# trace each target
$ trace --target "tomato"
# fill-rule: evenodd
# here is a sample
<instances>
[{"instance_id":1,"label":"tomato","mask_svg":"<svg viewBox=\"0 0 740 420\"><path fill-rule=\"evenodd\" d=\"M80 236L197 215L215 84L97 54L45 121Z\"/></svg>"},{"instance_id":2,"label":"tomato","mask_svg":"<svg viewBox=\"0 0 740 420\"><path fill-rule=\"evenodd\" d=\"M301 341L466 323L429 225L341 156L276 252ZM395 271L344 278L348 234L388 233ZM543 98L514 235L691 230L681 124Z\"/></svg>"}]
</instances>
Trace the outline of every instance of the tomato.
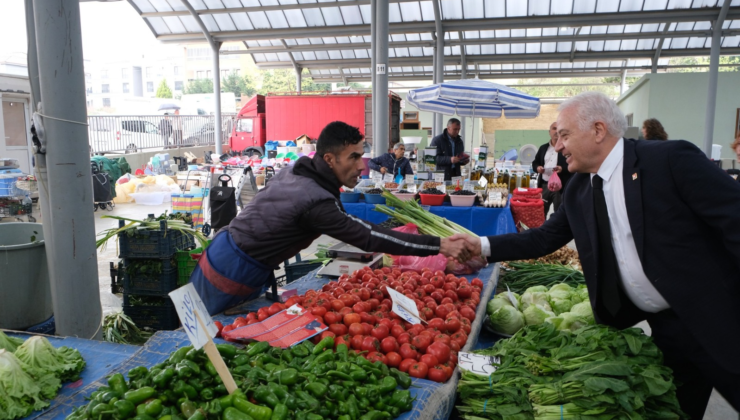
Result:
<instances>
[{"instance_id":1,"label":"tomato","mask_svg":"<svg viewBox=\"0 0 740 420\"><path fill-rule=\"evenodd\" d=\"M435 318L428 321L428 328L432 328L438 330L442 330L444 326L444 320L440 318Z\"/></svg>"},{"instance_id":2,"label":"tomato","mask_svg":"<svg viewBox=\"0 0 740 420\"><path fill-rule=\"evenodd\" d=\"M481 289L483 288L483 284L482 280L476 277L472 279L471 284L472 286L476 286L481 288Z\"/></svg>"},{"instance_id":3,"label":"tomato","mask_svg":"<svg viewBox=\"0 0 740 420\"><path fill-rule=\"evenodd\" d=\"M454 289L450 290L446 290L444 294L445 294L445 297L449 298L453 301L451 302L456 302L459 300L458 295L455 291Z\"/></svg>"},{"instance_id":4,"label":"tomato","mask_svg":"<svg viewBox=\"0 0 740 420\"><path fill-rule=\"evenodd\" d=\"M327 312L323 317L327 325L329 325L341 323L343 317L339 314L335 312Z\"/></svg>"},{"instance_id":5,"label":"tomato","mask_svg":"<svg viewBox=\"0 0 740 420\"><path fill-rule=\"evenodd\" d=\"M432 299L432 300L427 302L426 305L426 307L433 311L435 311L438 305L437 306L437 302Z\"/></svg>"},{"instance_id":6,"label":"tomato","mask_svg":"<svg viewBox=\"0 0 740 420\"><path fill-rule=\"evenodd\" d=\"M433 367L428 370L427 376L429 380L441 383L446 382L449 377L445 368L440 365L433 365Z\"/></svg>"},{"instance_id":7,"label":"tomato","mask_svg":"<svg viewBox=\"0 0 740 420\"><path fill-rule=\"evenodd\" d=\"M368 311L364 302L358 302L352 306L352 309L354 312L359 314Z\"/></svg>"},{"instance_id":8,"label":"tomato","mask_svg":"<svg viewBox=\"0 0 740 420\"><path fill-rule=\"evenodd\" d=\"M368 335L367 336L371 335L371 334L373 327L371 324L362 322L361 325L362 326L364 331L364 335Z\"/></svg>"},{"instance_id":9,"label":"tomato","mask_svg":"<svg viewBox=\"0 0 740 420\"><path fill-rule=\"evenodd\" d=\"M404 343L406 344L402 344L399 350L399 354L405 359L416 359L418 354L418 353L415 347L408 343Z\"/></svg>"},{"instance_id":10,"label":"tomato","mask_svg":"<svg viewBox=\"0 0 740 420\"><path fill-rule=\"evenodd\" d=\"M435 316L435 311L427 307L425 307L420 310L420 314L424 320L431 319Z\"/></svg>"},{"instance_id":11,"label":"tomato","mask_svg":"<svg viewBox=\"0 0 740 420\"><path fill-rule=\"evenodd\" d=\"M365 287L359 289L359 295L361 300L363 301L367 301L371 297L371 293L370 289L369 289Z\"/></svg>"},{"instance_id":12,"label":"tomato","mask_svg":"<svg viewBox=\"0 0 740 420\"><path fill-rule=\"evenodd\" d=\"M327 309L322 306L318 306L311 309L311 313L316 316L320 316L322 317L327 313Z\"/></svg>"},{"instance_id":13,"label":"tomato","mask_svg":"<svg viewBox=\"0 0 740 420\"><path fill-rule=\"evenodd\" d=\"M433 355L429 354L425 354L420 357L420 362L424 363L428 366L433 366L438 364L439 363L437 358Z\"/></svg>"},{"instance_id":14,"label":"tomato","mask_svg":"<svg viewBox=\"0 0 740 420\"><path fill-rule=\"evenodd\" d=\"M340 295L338 299L342 301L345 306L351 307L355 303L354 300L350 294L346 293L341 295Z\"/></svg>"},{"instance_id":15,"label":"tomato","mask_svg":"<svg viewBox=\"0 0 740 420\"><path fill-rule=\"evenodd\" d=\"M371 314L367 312L363 312L359 314L361 318L361 322L363 323L367 323L372 325L375 324L377 319Z\"/></svg>"},{"instance_id":16,"label":"tomato","mask_svg":"<svg viewBox=\"0 0 740 420\"><path fill-rule=\"evenodd\" d=\"M439 363L445 363L449 361L450 353L451 352L450 347L446 344L440 341L436 341L430 345L427 349L427 354L430 354L436 357Z\"/></svg>"},{"instance_id":17,"label":"tomato","mask_svg":"<svg viewBox=\"0 0 740 420\"><path fill-rule=\"evenodd\" d=\"M355 323L359 323L361 322L361 318L359 314L353 313L349 313L345 315L344 316L343 321L345 325L350 326Z\"/></svg>"},{"instance_id":18,"label":"tomato","mask_svg":"<svg viewBox=\"0 0 740 420\"><path fill-rule=\"evenodd\" d=\"M461 327L461 323L459 319L455 318L448 318L444 323L445 330L449 333L452 334L458 331Z\"/></svg>"},{"instance_id":19,"label":"tomato","mask_svg":"<svg viewBox=\"0 0 740 420\"><path fill-rule=\"evenodd\" d=\"M298 303L299 303L299 299L295 296L291 296L285 303L285 307L290 307Z\"/></svg>"},{"instance_id":20,"label":"tomato","mask_svg":"<svg viewBox=\"0 0 740 420\"><path fill-rule=\"evenodd\" d=\"M250 325L255 323L259 323L260 321L257 319L252 319L248 321L247 320L247 325Z\"/></svg>"},{"instance_id":21,"label":"tomato","mask_svg":"<svg viewBox=\"0 0 740 420\"><path fill-rule=\"evenodd\" d=\"M473 290L466 282L465 284L461 284L457 289L456 291L457 295L460 299L463 299L470 298L472 294Z\"/></svg>"},{"instance_id":22,"label":"tomato","mask_svg":"<svg viewBox=\"0 0 740 420\"><path fill-rule=\"evenodd\" d=\"M369 336L364 336L362 343L361 350L370 352L375 351L379 351L380 349L380 343L375 337Z\"/></svg>"},{"instance_id":23,"label":"tomato","mask_svg":"<svg viewBox=\"0 0 740 420\"><path fill-rule=\"evenodd\" d=\"M342 317L347 314L352 313L353 313L352 309L349 307L343 307L339 312L339 313Z\"/></svg>"},{"instance_id":24,"label":"tomato","mask_svg":"<svg viewBox=\"0 0 740 420\"><path fill-rule=\"evenodd\" d=\"M450 343L451 352L454 353L458 352L461 350L461 346L459 345L457 341L455 341L451 340Z\"/></svg>"},{"instance_id":25,"label":"tomato","mask_svg":"<svg viewBox=\"0 0 740 420\"><path fill-rule=\"evenodd\" d=\"M457 288L457 283L453 282L446 282L442 287L443 290L446 291L455 291Z\"/></svg>"},{"instance_id":26,"label":"tomato","mask_svg":"<svg viewBox=\"0 0 740 420\"><path fill-rule=\"evenodd\" d=\"M461 328L464 332L466 335L470 333L472 326L471 328L471 323L467 318L463 318L459 321L461 321Z\"/></svg>"},{"instance_id":27,"label":"tomato","mask_svg":"<svg viewBox=\"0 0 740 420\"><path fill-rule=\"evenodd\" d=\"M267 308L263 307L264 308L260 308L257 313L258 319L259 322L263 321L269 317L269 312L268 314Z\"/></svg>"},{"instance_id":28,"label":"tomato","mask_svg":"<svg viewBox=\"0 0 740 420\"><path fill-rule=\"evenodd\" d=\"M248 324L246 318L241 317L237 317L232 324L234 327L235 328L239 328Z\"/></svg>"},{"instance_id":29,"label":"tomato","mask_svg":"<svg viewBox=\"0 0 740 420\"><path fill-rule=\"evenodd\" d=\"M441 301L440 303L441 305L452 304L454 301L449 297L445 296Z\"/></svg>"},{"instance_id":30,"label":"tomato","mask_svg":"<svg viewBox=\"0 0 740 420\"><path fill-rule=\"evenodd\" d=\"M452 353L450 356L450 362L449 362L453 367L457 365L458 363L458 357L457 353Z\"/></svg>"},{"instance_id":31,"label":"tomato","mask_svg":"<svg viewBox=\"0 0 740 420\"><path fill-rule=\"evenodd\" d=\"M411 337L410 334L406 332L403 332L396 337L396 338L400 346L401 345L412 342L411 341Z\"/></svg>"},{"instance_id":32,"label":"tomato","mask_svg":"<svg viewBox=\"0 0 740 420\"><path fill-rule=\"evenodd\" d=\"M474 310L467 306L463 306L460 310L460 312L461 316L471 322L475 320L475 315L476 315Z\"/></svg>"},{"instance_id":33,"label":"tomato","mask_svg":"<svg viewBox=\"0 0 740 420\"><path fill-rule=\"evenodd\" d=\"M348 333L348 328L346 325L337 323L338 324L333 324L329 325L329 331L332 331L336 336L340 336L344 335Z\"/></svg>"},{"instance_id":34,"label":"tomato","mask_svg":"<svg viewBox=\"0 0 740 420\"><path fill-rule=\"evenodd\" d=\"M426 352L427 349L432 342L431 336L424 334L420 334L411 340L411 344L422 353Z\"/></svg>"},{"instance_id":35,"label":"tomato","mask_svg":"<svg viewBox=\"0 0 740 420\"><path fill-rule=\"evenodd\" d=\"M389 336L390 332L388 327L384 325L379 325L372 329L371 334L374 337L381 341Z\"/></svg>"},{"instance_id":36,"label":"tomato","mask_svg":"<svg viewBox=\"0 0 740 420\"><path fill-rule=\"evenodd\" d=\"M452 375L454 371L454 367L455 367L452 363L448 362L446 363L441 364L438 366L441 366L447 375L448 380Z\"/></svg>"},{"instance_id":37,"label":"tomato","mask_svg":"<svg viewBox=\"0 0 740 420\"><path fill-rule=\"evenodd\" d=\"M327 331L322 332L320 335L320 339L323 339L327 337L335 337L336 335L336 334L332 332L327 330Z\"/></svg>"},{"instance_id":38,"label":"tomato","mask_svg":"<svg viewBox=\"0 0 740 420\"><path fill-rule=\"evenodd\" d=\"M373 297L369 299L365 302L369 306L369 310L372 311L376 310L380 304L380 303L382 299L382 295L380 300L379 298Z\"/></svg>"},{"instance_id":39,"label":"tomato","mask_svg":"<svg viewBox=\"0 0 740 420\"><path fill-rule=\"evenodd\" d=\"M360 335L356 335L352 337L350 341L352 349L360 351L361 349L362 351L362 345L364 338L364 336Z\"/></svg>"},{"instance_id":40,"label":"tomato","mask_svg":"<svg viewBox=\"0 0 740 420\"><path fill-rule=\"evenodd\" d=\"M441 303L442 299L445 297L442 291L436 290L435 291L430 294L430 295L438 304Z\"/></svg>"},{"instance_id":41,"label":"tomato","mask_svg":"<svg viewBox=\"0 0 740 420\"><path fill-rule=\"evenodd\" d=\"M365 282L370 280L375 277L371 274L364 274L362 277L362 281Z\"/></svg>"},{"instance_id":42,"label":"tomato","mask_svg":"<svg viewBox=\"0 0 740 420\"><path fill-rule=\"evenodd\" d=\"M384 319L380 319L378 322L379 325L384 325L389 328L389 333L394 325L393 325L392 321L388 318L382 318Z\"/></svg>"},{"instance_id":43,"label":"tomato","mask_svg":"<svg viewBox=\"0 0 740 420\"><path fill-rule=\"evenodd\" d=\"M253 312L251 312L246 315L247 322L248 321L253 320L257 320L258 318L258 317L257 313Z\"/></svg>"},{"instance_id":44,"label":"tomato","mask_svg":"<svg viewBox=\"0 0 740 420\"><path fill-rule=\"evenodd\" d=\"M227 333L230 331L234 330L236 327L232 324L230 325L224 326L221 332L223 334Z\"/></svg>"},{"instance_id":45,"label":"tomato","mask_svg":"<svg viewBox=\"0 0 740 420\"><path fill-rule=\"evenodd\" d=\"M344 344L349 348L351 348L351 338L349 335L345 334L340 336L338 335L335 339L335 350L339 344Z\"/></svg>"},{"instance_id":46,"label":"tomato","mask_svg":"<svg viewBox=\"0 0 740 420\"><path fill-rule=\"evenodd\" d=\"M394 337L389 336L382 339L381 344L381 349L383 353L387 354L391 352L398 352L400 348L398 342Z\"/></svg>"},{"instance_id":47,"label":"tomato","mask_svg":"<svg viewBox=\"0 0 740 420\"><path fill-rule=\"evenodd\" d=\"M331 301L332 310L336 311L340 311L345 306L344 302L338 299L335 299Z\"/></svg>"},{"instance_id":48,"label":"tomato","mask_svg":"<svg viewBox=\"0 0 740 420\"><path fill-rule=\"evenodd\" d=\"M434 311L435 315L443 319L445 319L450 311L448 307L444 306L438 306Z\"/></svg>"},{"instance_id":49,"label":"tomato","mask_svg":"<svg viewBox=\"0 0 740 420\"><path fill-rule=\"evenodd\" d=\"M385 355L387 359L387 364L389 367L393 367L397 368L399 367L401 362L402 362L402 357L396 352L390 352Z\"/></svg>"},{"instance_id":50,"label":"tomato","mask_svg":"<svg viewBox=\"0 0 740 420\"><path fill-rule=\"evenodd\" d=\"M464 347L468 337L467 336L464 332L460 331L457 332L451 336L451 341L453 341L457 343L458 344L460 348Z\"/></svg>"},{"instance_id":51,"label":"tomato","mask_svg":"<svg viewBox=\"0 0 740 420\"><path fill-rule=\"evenodd\" d=\"M435 276L430 279L430 284L434 286L435 288L440 289L445 285L445 281L443 277Z\"/></svg>"},{"instance_id":52,"label":"tomato","mask_svg":"<svg viewBox=\"0 0 740 420\"><path fill-rule=\"evenodd\" d=\"M222 323L219 321L214 321L214 324L217 328L217 332L216 337L220 337L221 335L221 333L224 327Z\"/></svg>"},{"instance_id":53,"label":"tomato","mask_svg":"<svg viewBox=\"0 0 740 420\"><path fill-rule=\"evenodd\" d=\"M410 366L408 371L409 375L416 378L420 378L425 379L428 373L428 367L425 363L419 362Z\"/></svg>"},{"instance_id":54,"label":"tomato","mask_svg":"<svg viewBox=\"0 0 740 420\"><path fill-rule=\"evenodd\" d=\"M433 337L433 342L441 342L449 346L451 341L450 336L446 334L442 333L435 335L434 339Z\"/></svg>"},{"instance_id":55,"label":"tomato","mask_svg":"<svg viewBox=\"0 0 740 420\"><path fill-rule=\"evenodd\" d=\"M349 326L348 330L348 334L352 337L359 335L364 335L364 329L360 323L354 323Z\"/></svg>"},{"instance_id":56,"label":"tomato","mask_svg":"<svg viewBox=\"0 0 740 420\"><path fill-rule=\"evenodd\" d=\"M410 367L418 362L414 359L408 358L410 359L403 359L399 365L398 369L403 372L409 373L408 372Z\"/></svg>"}]
</instances>

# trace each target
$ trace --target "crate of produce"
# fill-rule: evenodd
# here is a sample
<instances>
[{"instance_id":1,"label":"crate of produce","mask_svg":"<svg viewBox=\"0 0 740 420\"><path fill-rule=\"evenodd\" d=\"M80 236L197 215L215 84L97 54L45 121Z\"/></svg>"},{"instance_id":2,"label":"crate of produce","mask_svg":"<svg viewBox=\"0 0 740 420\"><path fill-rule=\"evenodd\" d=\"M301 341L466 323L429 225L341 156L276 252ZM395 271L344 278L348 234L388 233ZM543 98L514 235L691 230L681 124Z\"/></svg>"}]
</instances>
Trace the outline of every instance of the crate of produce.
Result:
<instances>
[{"instance_id":1,"label":"crate of produce","mask_svg":"<svg viewBox=\"0 0 740 420\"><path fill-rule=\"evenodd\" d=\"M177 265L177 287L182 286L188 283L192 273L198 263L198 259L203 252L203 248L197 248L191 251L180 251L175 254L175 258Z\"/></svg>"},{"instance_id":2,"label":"crate of produce","mask_svg":"<svg viewBox=\"0 0 740 420\"><path fill-rule=\"evenodd\" d=\"M122 270L123 264L122 260L120 263L109 262L109 266L111 279L111 294L119 294L124 293L123 272Z\"/></svg>"},{"instance_id":3,"label":"crate of produce","mask_svg":"<svg viewBox=\"0 0 740 420\"><path fill-rule=\"evenodd\" d=\"M177 264L175 260L165 259L125 259L122 270L123 276L124 292L128 294L145 295L165 295L177 288L178 274Z\"/></svg>"},{"instance_id":4,"label":"crate of produce","mask_svg":"<svg viewBox=\"0 0 740 420\"><path fill-rule=\"evenodd\" d=\"M124 294L124 299L123 310L124 314L130 317L139 328L147 328L155 330L174 330L179 328L180 322L174 305L168 296L159 297L153 296Z\"/></svg>"},{"instance_id":5,"label":"crate of produce","mask_svg":"<svg viewBox=\"0 0 740 420\"><path fill-rule=\"evenodd\" d=\"M286 284L297 280L323 265L322 262L300 261L294 263L285 265Z\"/></svg>"},{"instance_id":6,"label":"crate of produce","mask_svg":"<svg viewBox=\"0 0 740 420\"><path fill-rule=\"evenodd\" d=\"M118 234L119 238L120 258L152 258L157 259L172 258L176 252L193 248L195 245L194 236L179 231L166 228L166 221L160 221L160 230L141 229L133 230ZM124 227L124 221L119 221L119 227Z\"/></svg>"}]
</instances>

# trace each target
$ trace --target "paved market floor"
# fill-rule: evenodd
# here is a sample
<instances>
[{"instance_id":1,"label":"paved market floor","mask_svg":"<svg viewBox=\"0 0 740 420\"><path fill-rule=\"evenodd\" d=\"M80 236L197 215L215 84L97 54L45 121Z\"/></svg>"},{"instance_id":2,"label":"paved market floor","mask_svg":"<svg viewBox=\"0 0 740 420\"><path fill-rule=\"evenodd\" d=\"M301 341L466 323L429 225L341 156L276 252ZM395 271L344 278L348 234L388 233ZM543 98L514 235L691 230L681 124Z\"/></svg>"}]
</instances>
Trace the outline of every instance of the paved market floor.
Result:
<instances>
[{"instance_id":1,"label":"paved market floor","mask_svg":"<svg viewBox=\"0 0 740 420\"><path fill-rule=\"evenodd\" d=\"M106 248L98 251L98 275L101 300L105 314L120 311L122 303L121 298L110 293L110 262L118 262L117 244L111 241ZM111 212L98 210L94 213L95 221L95 231L99 232L106 229L116 227L119 221L113 219L101 218L105 215L112 215L137 219L145 218L149 214L159 215L165 211L171 211L170 202L155 206L147 206L132 204L118 204ZM715 390L711 397L704 420L733 420L738 419L738 414ZM312 245L301 253L301 259L310 259L314 254L319 244L332 244L335 240L327 236L321 236ZM38 209L38 205L34 205L34 215L41 224L42 218ZM649 336L651 332L646 322L636 325L644 330ZM17 220L6 218L8 219L0 219L0 223L5 222L13 222ZM283 274L281 270L275 274L278 276ZM574 247L573 242L569 246Z\"/></svg>"}]
</instances>

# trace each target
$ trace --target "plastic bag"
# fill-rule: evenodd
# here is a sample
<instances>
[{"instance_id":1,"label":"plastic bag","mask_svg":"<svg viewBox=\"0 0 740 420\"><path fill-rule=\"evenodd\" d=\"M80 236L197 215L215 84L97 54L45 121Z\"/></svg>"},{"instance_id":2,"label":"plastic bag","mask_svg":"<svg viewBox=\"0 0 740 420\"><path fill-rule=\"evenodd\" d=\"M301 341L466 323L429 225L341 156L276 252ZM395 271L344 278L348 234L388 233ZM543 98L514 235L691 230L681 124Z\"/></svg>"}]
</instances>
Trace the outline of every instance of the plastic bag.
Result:
<instances>
[{"instance_id":1,"label":"plastic bag","mask_svg":"<svg viewBox=\"0 0 740 420\"><path fill-rule=\"evenodd\" d=\"M447 265L447 258L441 254L437 254L437 255L424 257L412 256L391 256L393 263L393 267L399 269L403 272L412 270L421 272L424 267L427 267L433 271L441 270L444 271ZM419 234L417 225L410 223L403 226L395 228L392 230L404 233Z\"/></svg>"},{"instance_id":2,"label":"plastic bag","mask_svg":"<svg viewBox=\"0 0 740 420\"><path fill-rule=\"evenodd\" d=\"M557 172L553 172L553 173L550 177L548 183L548 189L553 192L556 192L562 189L562 184Z\"/></svg>"}]
</instances>

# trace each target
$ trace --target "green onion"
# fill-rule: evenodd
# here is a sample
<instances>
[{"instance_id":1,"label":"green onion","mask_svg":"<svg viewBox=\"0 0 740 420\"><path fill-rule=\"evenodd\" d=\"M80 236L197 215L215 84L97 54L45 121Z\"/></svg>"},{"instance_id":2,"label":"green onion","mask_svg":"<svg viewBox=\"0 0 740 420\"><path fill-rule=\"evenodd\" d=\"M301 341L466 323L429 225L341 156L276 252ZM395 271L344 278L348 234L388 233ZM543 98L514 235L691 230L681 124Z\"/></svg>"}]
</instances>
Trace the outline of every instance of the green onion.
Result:
<instances>
[{"instance_id":1,"label":"green onion","mask_svg":"<svg viewBox=\"0 0 740 420\"><path fill-rule=\"evenodd\" d=\"M138 230L160 230L160 220L155 220L151 219L141 220L131 219L118 216L105 215L101 218L109 218L128 222L123 227L104 230L97 235L102 237L96 241L96 248L101 248L105 249L105 246L110 239L124 233L133 234ZM208 239L201 233L182 220L174 219L165 220L167 230L175 230L195 237L204 249L208 245Z\"/></svg>"},{"instance_id":2,"label":"green onion","mask_svg":"<svg viewBox=\"0 0 740 420\"><path fill-rule=\"evenodd\" d=\"M573 287L576 287L581 284L585 284L585 279L583 273L569 265L553 264L513 262L506 263L512 269L502 273L501 278L504 288L508 286L511 291L517 293L522 293L529 287L541 285L548 287L560 283L565 283Z\"/></svg>"}]
</instances>

